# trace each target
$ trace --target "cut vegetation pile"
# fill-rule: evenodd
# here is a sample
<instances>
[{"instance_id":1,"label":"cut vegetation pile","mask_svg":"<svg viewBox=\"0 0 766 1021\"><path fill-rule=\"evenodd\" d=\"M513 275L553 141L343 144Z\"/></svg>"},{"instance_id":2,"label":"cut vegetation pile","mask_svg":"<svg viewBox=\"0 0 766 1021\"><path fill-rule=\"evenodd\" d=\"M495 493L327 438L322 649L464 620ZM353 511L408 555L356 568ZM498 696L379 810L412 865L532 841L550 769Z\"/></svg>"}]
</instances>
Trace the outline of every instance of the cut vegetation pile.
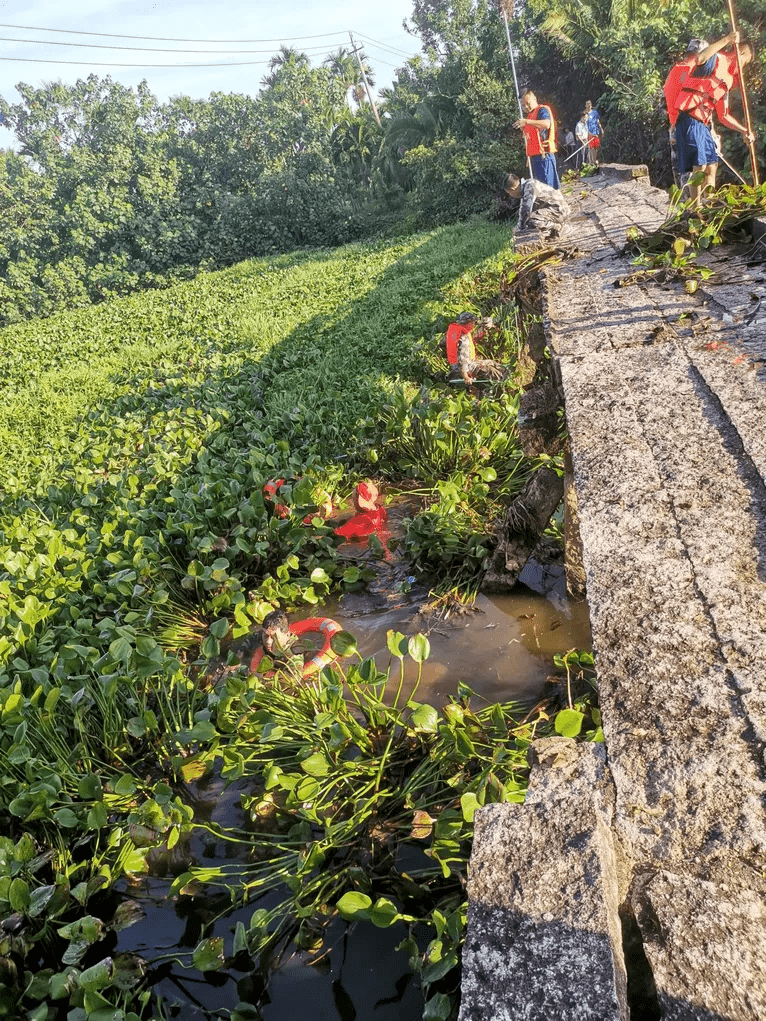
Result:
<instances>
[{"instance_id":1,"label":"cut vegetation pile","mask_svg":"<svg viewBox=\"0 0 766 1021\"><path fill-rule=\"evenodd\" d=\"M214 772L253 783L246 803L254 821L268 818L267 844L249 833L235 874L187 860L174 896L209 883L232 890L218 915L262 889L286 891L280 901L255 910L249 927L238 922L231 943L206 934L185 964L206 972L261 955L294 934L306 949L321 947L323 922L340 916L384 925L423 918L437 935L423 957L408 943L430 994L430 1018L447 1017L454 1008L455 974L463 917L461 885L475 805L523 796L523 755L533 724L519 725L503 710L472 713L467 690L442 712L411 702L391 710L381 702L386 680L368 660L347 668L352 706L332 671L296 700L229 660L229 673L213 669L229 642L252 631L272 607L320 603L331 590L360 584L360 572L336 558L337 536L317 515L323 492L343 500L357 479L371 474L422 494L426 507L409 525L405 546L414 567L445 587L477 588L493 510L518 491L533 466L518 451L514 384L505 384L480 403L435 381L418 349L434 346L447 318L467 306L488 314L510 256L505 229L481 225L451 228L407 240L246 263L170 288L2 330L0 419L0 823L0 1016L101 1021L160 1016L152 989L155 962L113 952L117 932L137 916L110 892L127 877L140 881L159 856L185 848L196 825L187 786ZM377 883L359 851L373 839L389 872L402 834L422 847L432 864L419 876ZM292 513L280 519L263 499L264 482L279 477ZM391 659L423 661L428 644L391 635ZM500 343L512 358L515 335L501 318ZM231 1016L257 1018L257 1004L244 1005ZM329 886L316 878L331 865ZM439 880L429 901L431 871ZM241 833L220 836L240 845Z\"/></svg>"}]
</instances>

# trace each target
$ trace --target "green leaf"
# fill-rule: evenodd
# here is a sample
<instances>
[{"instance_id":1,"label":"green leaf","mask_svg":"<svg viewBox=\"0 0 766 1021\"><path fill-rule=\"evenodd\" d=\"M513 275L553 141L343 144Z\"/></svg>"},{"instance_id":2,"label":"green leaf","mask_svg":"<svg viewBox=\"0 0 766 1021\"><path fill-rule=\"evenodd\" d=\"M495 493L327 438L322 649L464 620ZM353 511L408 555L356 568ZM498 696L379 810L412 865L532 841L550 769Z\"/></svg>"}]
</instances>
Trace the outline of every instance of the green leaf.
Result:
<instances>
[{"instance_id":1,"label":"green leaf","mask_svg":"<svg viewBox=\"0 0 766 1021\"><path fill-rule=\"evenodd\" d=\"M417 663L421 663L428 659L430 652L430 643L427 637L421 634L416 634L409 639L408 646L408 651L411 658Z\"/></svg>"},{"instance_id":2,"label":"green leaf","mask_svg":"<svg viewBox=\"0 0 766 1021\"><path fill-rule=\"evenodd\" d=\"M215 971L220 969L224 963L224 941L222 937L211 937L200 942L194 951L192 958L194 966L201 971Z\"/></svg>"},{"instance_id":3,"label":"green leaf","mask_svg":"<svg viewBox=\"0 0 766 1021\"><path fill-rule=\"evenodd\" d=\"M56 890L55 885L45 885L47 886L38 887L32 890L30 896L30 904L28 912L31 917L38 917L44 910Z\"/></svg>"},{"instance_id":4,"label":"green leaf","mask_svg":"<svg viewBox=\"0 0 766 1021\"><path fill-rule=\"evenodd\" d=\"M68 968L63 972L57 973L51 976L49 984L49 997L54 1000L69 997L77 987L77 980L80 972L74 968Z\"/></svg>"},{"instance_id":5,"label":"green leaf","mask_svg":"<svg viewBox=\"0 0 766 1021\"><path fill-rule=\"evenodd\" d=\"M217 639L222 639L226 637L229 631L229 622L227 618L221 618L211 623L209 629L210 633Z\"/></svg>"},{"instance_id":6,"label":"green leaf","mask_svg":"<svg viewBox=\"0 0 766 1021\"><path fill-rule=\"evenodd\" d=\"M333 650L341 659L358 653L356 637L347 631L341 631L334 635L331 640L331 646Z\"/></svg>"},{"instance_id":7,"label":"green leaf","mask_svg":"<svg viewBox=\"0 0 766 1021\"><path fill-rule=\"evenodd\" d=\"M451 1012L451 1004L449 996L443 993L438 993L426 1001L422 1017L424 1021L447 1021Z\"/></svg>"},{"instance_id":8,"label":"green leaf","mask_svg":"<svg viewBox=\"0 0 766 1021\"><path fill-rule=\"evenodd\" d=\"M244 925L241 921L237 921L235 928L233 944L233 949L235 956L239 953L247 951L248 947L247 931Z\"/></svg>"},{"instance_id":9,"label":"green leaf","mask_svg":"<svg viewBox=\"0 0 766 1021\"><path fill-rule=\"evenodd\" d=\"M100 962L85 970L81 974L79 980L79 987L84 990L96 990L101 989L111 984L113 969L113 962L111 957L107 957Z\"/></svg>"},{"instance_id":10,"label":"green leaf","mask_svg":"<svg viewBox=\"0 0 766 1021\"><path fill-rule=\"evenodd\" d=\"M136 785L133 777L128 774L122 774L114 787L115 793L121 796L129 796L136 792Z\"/></svg>"},{"instance_id":11,"label":"green leaf","mask_svg":"<svg viewBox=\"0 0 766 1021\"><path fill-rule=\"evenodd\" d=\"M466 792L460 796L460 802L464 820L469 823L472 823L474 819L474 814L477 808L482 807L474 792Z\"/></svg>"},{"instance_id":12,"label":"green leaf","mask_svg":"<svg viewBox=\"0 0 766 1021\"><path fill-rule=\"evenodd\" d=\"M312 776L326 776L330 771L330 764L325 756L321 753L317 752L300 762L300 768L305 772Z\"/></svg>"},{"instance_id":13,"label":"green leaf","mask_svg":"<svg viewBox=\"0 0 766 1021\"><path fill-rule=\"evenodd\" d=\"M344 919L350 921L369 920L372 906L372 899L366 894L356 891L347 891L338 901L336 906L339 912Z\"/></svg>"},{"instance_id":14,"label":"green leaf","mask_svg":"<svg viewBox=\"0 0 766 1021\"><path fill-rule=\"evenodd\" d=\"M378 928L387 928L396 922L401 916L395 904L386 898L379 898L370 911L370 919Z\"/></svg>"},{"instance_id":15,"label":"green leaf","mask_svg":"<svg viewBox=\"0 0 766 1021\"><path fill-rule=\"evenodd\" d=\"M580 734L584 718L584 714L574 709L567 708L559 712L556 716L554 725L556 733L566 737L572 738L576 737Z\"/></svg>"},{"instance_id":16,"label":"green leaf","mask_svg":"<svg viewBox=\"0 0 766 1021\"><path fill-rule=\"evenodd\" d=\"M54 817L61 827L73 829L78 826L78 817L70 808L62 808L54 813Z\"/></svg>"},{"instance_id":17,"label":"green leaf","mask_svg":"<svg viewBox=\"0 0 766 1021\"><path fill-rule=\"evenodd\" d=\"M31 905L31 899L29 887L26 881L18 877L13 879L10 885L8 897L13 910L19 912L26 913L29 909Z\"/></svg>"},{"instance_id":18,"label":"green leaf","mask_svg":"<svg viewBox=\"0 0 766 1021\"><path fill-rule=\"evenodd\" d=\"M387 633L387 646L390 654L398 658L403 658L406 654L408 650L408 638L402 633L389 630Z\"/></svg>"},{"instance_id":19,"label":"green leaf","mask_svg":"<svg viewBox=\"0 0 766 1021\"><path fill-rule=\"evenodd\" d=\"M78 779L78 790L79 796L83 799L96 801L101 799L102 795L102 788L99 776L95 774L89 774Z\"/></svg>"},{"instance_id":20,"label":"green leaf","mask_svg":"<svg viewBox=\"0 0 766 1021\"><path fill-rule=\"evenodd\" d=\"M434 733L437 731L439 722L439 713L435 708L427 704L421 704L415 709L410 718L410 725L414 730L429 733Z\"/></svg>"}]
</instances>

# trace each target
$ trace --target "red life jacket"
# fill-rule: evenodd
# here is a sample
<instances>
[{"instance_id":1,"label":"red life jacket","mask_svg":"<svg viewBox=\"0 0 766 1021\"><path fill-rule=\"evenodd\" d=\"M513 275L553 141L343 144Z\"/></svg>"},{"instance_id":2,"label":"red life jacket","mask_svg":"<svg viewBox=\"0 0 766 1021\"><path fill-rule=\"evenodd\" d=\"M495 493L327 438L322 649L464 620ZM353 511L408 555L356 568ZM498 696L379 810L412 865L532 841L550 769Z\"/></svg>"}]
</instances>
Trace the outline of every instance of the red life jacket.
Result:
<instances>
[{"instance_id":1,"label":"red life jacket","mask_svg":"<svg viewBox=\"0 0 766 1021\"><path fill-rule=\"evenodd\" d=\"M449 325L446 334L446 354L448 362L451 366L458 365L458 349L460 340L466 333L470 333L475 328L475 323L461 324L455 322Z\"/></svg>"},{"instance_id":2,"label":"red life jacket","mask_svg":"<svg viewBox=\"0 0 766 1021\"><path fill-rule=\"evenodd\" d=\"M545 110L549 113L549 120L540 120L540 130L532 126L524 126L522 130L525 138L526 152L527 156L545 155L549 153L556 153L556 123L551 108L546 105L539 105L525 115L526 119L537 120L540 111ZM548 134L546 139L541 138L541 131L547 130Z\"/></svg>"},{"instance_id":3,"label":"red life jacket","mask_svg":"<svg viewBox=\"0 0 766 1021\"><path fill-rule=\"evenodd\" d=\"M730 61L724 54L718 54L713 72L710 76L702 78L687 77L681 88L676 101L677 112L685 112L705 124L709 124L716 106L724 99L737 80L736 72L732 73Z\"/></svg>"},{"instance_id":4,"label":"red life jacket","mask_svg":"<svg viewBox=\"0 0 766 1021\"><path fill-rule=\"evenodd\" d=\"M671 125L675 124L679 113L676 104L681 89L689 75L694 69L694 64L687 58L676 63L671 69L666 79L663 87L668 115Z\"/></svg>"}]
</instances>

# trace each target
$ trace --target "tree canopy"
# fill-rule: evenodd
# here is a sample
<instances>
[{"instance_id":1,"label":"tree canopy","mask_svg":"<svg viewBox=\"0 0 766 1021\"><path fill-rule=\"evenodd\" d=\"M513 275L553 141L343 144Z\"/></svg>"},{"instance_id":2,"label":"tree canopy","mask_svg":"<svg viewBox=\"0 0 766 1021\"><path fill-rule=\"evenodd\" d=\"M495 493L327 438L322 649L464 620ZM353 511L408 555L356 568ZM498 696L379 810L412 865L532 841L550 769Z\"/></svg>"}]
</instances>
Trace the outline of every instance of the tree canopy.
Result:
<instances>
[{"instance_id":1,"label":"tree canopy","mask_svg":"<svg viewBox=\"0 0 766 1021\"><path fill-rule=\"evenodd\" d=\"M0 98L0 114L17 135L19 152L0 153L0 324L84 304L140 287L154 287L207 266L223 265L252 255L337 244L386 231L406 231L502 209L500 185L507 170L524 171L520 132L512 128L518 108L501 9L485 0L415 0L407 28L421 39L423 52L399 68L391 88L381 90L381 125L373 118L353 51L342 46L314 67L304 52L284 46L273 56L257 96L214 93L205 100L179 96L160 104L145 81L133 90L107 77L17 86L20 102ZM662 82L690 35L718 39L729 27L721 6L708 0L516 0L504 0L522 90L529 85L554 110L562 127L573 127L588 97L598 106L606 133L603 155L607 160L648 163L654 183L669 183L670 173ZM766 111L763 89L766 19L760 0L744 0L738 5L742 34L755 42L757 58L748 69L752 113L762 158ZM747 157L740 137L725 131L726 152L742 168Z\"/></svg>"}]
</instances>

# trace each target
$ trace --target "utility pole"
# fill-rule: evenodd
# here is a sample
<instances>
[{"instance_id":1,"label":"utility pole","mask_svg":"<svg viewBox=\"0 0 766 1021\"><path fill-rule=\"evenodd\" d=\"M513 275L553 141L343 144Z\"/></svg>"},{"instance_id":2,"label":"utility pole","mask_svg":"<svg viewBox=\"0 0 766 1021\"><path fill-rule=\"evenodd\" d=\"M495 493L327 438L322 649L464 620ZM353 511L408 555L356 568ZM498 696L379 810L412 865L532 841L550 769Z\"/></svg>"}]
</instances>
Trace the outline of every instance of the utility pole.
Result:
<instances>
[{"instance_id":1,"label":"utility pole","mask_svg":"<svg viewBox=\"0 0 766 1021\"><path fill-rule=\"evenodd\" d=\"M359 52L364 48L361 47L357 49L356 44L351 31L348 32L351 40L352 52L356 57L362 76L370 104L372 108L378 126L381 127L381 123L376 105L373 99L367 77L363 65L359 56Z\"/></svg>"}]
</instances>

